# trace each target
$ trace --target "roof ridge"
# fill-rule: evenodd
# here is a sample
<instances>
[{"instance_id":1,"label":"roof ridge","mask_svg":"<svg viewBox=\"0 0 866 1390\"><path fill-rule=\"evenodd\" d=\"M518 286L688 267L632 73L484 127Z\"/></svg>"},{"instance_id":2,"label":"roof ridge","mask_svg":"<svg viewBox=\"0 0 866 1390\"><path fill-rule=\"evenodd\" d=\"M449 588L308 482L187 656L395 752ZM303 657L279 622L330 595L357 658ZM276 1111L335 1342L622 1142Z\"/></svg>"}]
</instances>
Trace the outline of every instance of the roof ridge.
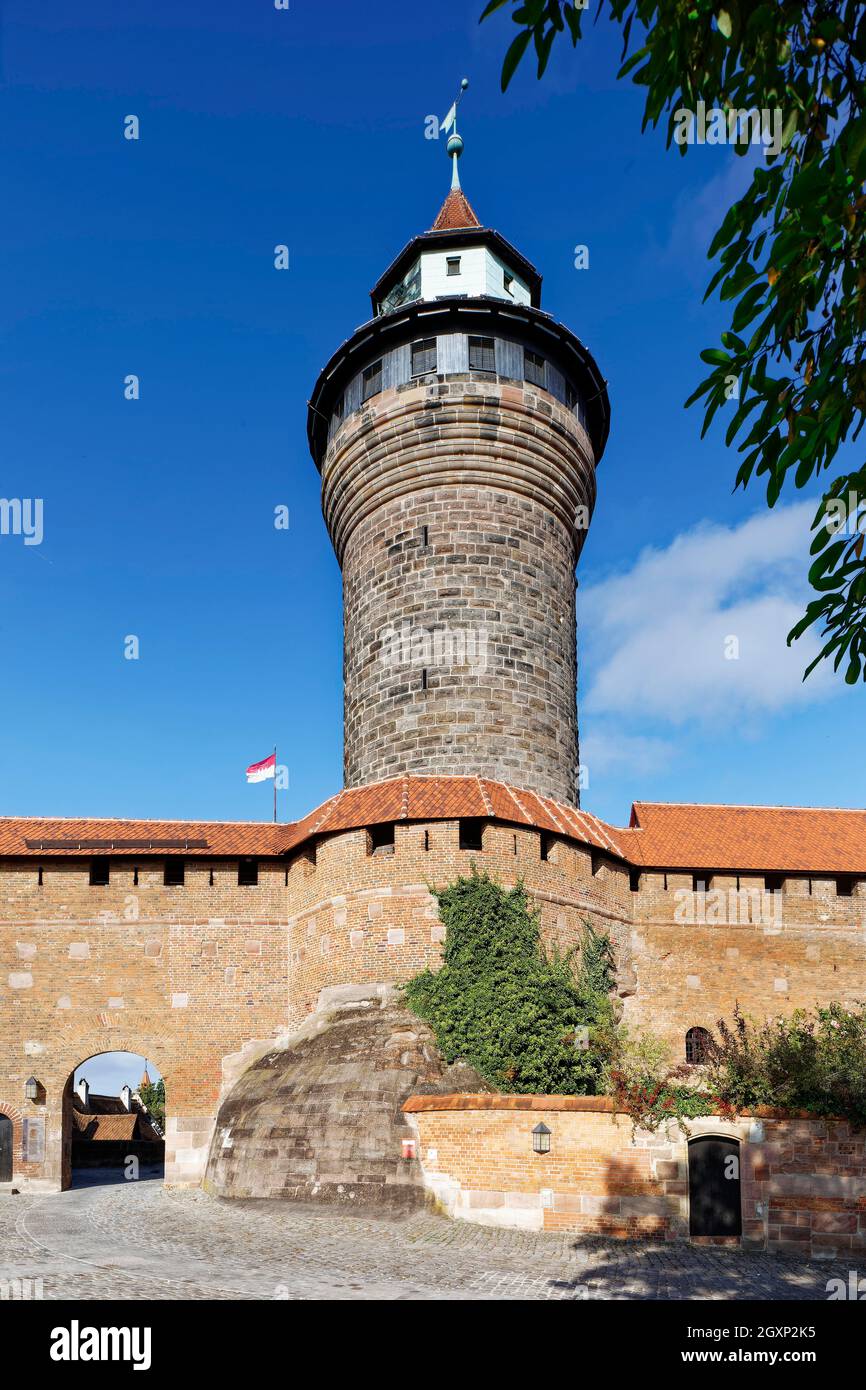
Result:
<instances>
[{"instance_id":1,"label":"roof ridge","mask_svg":"<svg viewBox=\"0 0 866 1390\"><path fill-rule=\"evenodd\" d=\"M866 814L866 808L854 808L830 806L807 806L778 804L746 803L675 802L657 801L635 801L633 806L658 807L677 809L685 809L689 808L738 811L736 810L748 810L823 813Z\"/></svg>"},{"instance_id":2,"label":"roof ridge","mask_svg":"<svg viewBox=\"0 0 866 1390\"><path fill-rule=\"evenodd\" d=\"M476 775L475 779L485 808L486 813L489 817L494 815L494 807L489 797L485 786L480 775Z\"/></svg>"},{"instance_id":3,"label":"roof ridge","mask_svg":"<svg viewBox=\"0 0 866 1390\"><path fill-rule=\"evenodd\" d=\"M285 822L238 820L216 820L181 818L168 816L160 817L116 816L94 816L83 814L73 816L0 814L0 824L5 821L20 822L24 821L62 823L71 823L84 821L98 823L159 824L184 825L239 825L281 827L297 824L297 821Z\"/></svg>"}]
</instances>

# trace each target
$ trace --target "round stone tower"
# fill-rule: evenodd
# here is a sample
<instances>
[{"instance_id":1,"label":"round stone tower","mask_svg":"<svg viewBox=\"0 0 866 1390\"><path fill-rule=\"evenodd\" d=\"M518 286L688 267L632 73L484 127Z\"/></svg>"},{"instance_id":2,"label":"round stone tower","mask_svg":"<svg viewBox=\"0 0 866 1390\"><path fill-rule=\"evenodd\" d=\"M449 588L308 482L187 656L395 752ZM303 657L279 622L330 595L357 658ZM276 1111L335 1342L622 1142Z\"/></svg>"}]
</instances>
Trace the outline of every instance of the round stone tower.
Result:
<instances>
[{"instance_id":1,"label":"round stone tower","mask_svg":"<svg viewBox=\"0 0 866 1390\"><path fill-rule=\"evenodd\" d=\"M322 476L323 512L344 577L345 784L351 788L403 773L481 775L578 805L578 748L576 698L575 568L595 499L595 468L607 440L609 408L605 384L590 353L572 333L540 310L541 276L497 231L482 227L458 184L457 161L463 142L453 136L454 183L430 231L412 239L372 289L373 316L342 345L319 374L307 418L311 452Z\"/></svg>"}]
</instances>

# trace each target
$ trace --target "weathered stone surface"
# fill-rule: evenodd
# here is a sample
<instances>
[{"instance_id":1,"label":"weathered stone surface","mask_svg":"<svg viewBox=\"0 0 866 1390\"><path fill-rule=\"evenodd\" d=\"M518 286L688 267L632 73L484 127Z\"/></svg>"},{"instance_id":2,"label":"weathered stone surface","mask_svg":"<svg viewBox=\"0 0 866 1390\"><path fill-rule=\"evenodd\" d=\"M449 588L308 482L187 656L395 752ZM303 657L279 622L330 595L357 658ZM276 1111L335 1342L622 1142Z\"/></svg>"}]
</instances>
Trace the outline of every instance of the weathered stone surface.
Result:
<instances>
[{"instance_id":1,"label":"weathered stone surface","mask_svg":"<svg viewBox=\"0 0 866 1390\"><path fill-rule=\"evenodd\" d=\"M446 1067L428 1027L408 1011L395 990L380 986L347 986L324 991L323 1009L313 1015L285 1049L271 1051L254 1063L231 1090L219 1111L207 1169L206 1187L225 1197L275 1197L406 1208L424 1202L418 1158L403 1158L402 1141L416 1136L400 1109L408 1094L453 1091L461 1081L470 1090L489 1089L473 1069L463 1064Z\"/></svg>"}]
</instances>

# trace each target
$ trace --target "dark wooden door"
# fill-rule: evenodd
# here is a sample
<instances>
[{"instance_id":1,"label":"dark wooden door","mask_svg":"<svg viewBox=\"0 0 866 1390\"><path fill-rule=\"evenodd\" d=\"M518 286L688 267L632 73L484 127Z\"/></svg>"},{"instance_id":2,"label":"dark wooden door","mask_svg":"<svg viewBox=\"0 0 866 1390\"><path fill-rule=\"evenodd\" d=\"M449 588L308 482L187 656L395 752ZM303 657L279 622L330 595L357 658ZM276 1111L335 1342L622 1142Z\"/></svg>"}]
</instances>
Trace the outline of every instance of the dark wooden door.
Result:
<instances>
[{"instance_id":1,"label":"dark wooden door","mask_svg":"<svg viewBox=\"0 0 866 1390\"><path fill-rule=\"evenodd\" d=\"M740 1146L738 1140L716 1137L693 1139L688 1145L689 1163L690 1233L694 1236L719 1236L738 1237L741 1233L741 1205L739 1159Z\"/></svg>"},{"instance_id":2,"label":"dark wooden door","mask_svg":"<svg viewBox=\"0 0 866 1390\"><path fill-rule=\"evenodd\" d=\"M12 1180L12 1157L13 1137L12 1120L4 1114L0 1114L0 1182L7 1182Z\"/></svg>"}]
</instances>

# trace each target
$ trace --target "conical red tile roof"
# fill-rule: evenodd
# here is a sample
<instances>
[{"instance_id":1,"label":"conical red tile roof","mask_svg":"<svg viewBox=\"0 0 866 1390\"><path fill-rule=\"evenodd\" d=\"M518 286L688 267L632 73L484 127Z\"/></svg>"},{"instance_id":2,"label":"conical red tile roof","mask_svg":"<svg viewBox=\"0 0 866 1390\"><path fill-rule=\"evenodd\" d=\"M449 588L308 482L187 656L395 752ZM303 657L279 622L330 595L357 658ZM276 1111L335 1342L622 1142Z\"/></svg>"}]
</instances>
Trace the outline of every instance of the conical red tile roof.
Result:
<instances>
[{"instance_id":1,"label":"conical red tile roof","mask_svg":"<svg viewBox=\"0 0 866 1390\"><path fill-rule=\"evenodd\" d=\"M431 229L433 231L461 229L482 226L461 189L457 188L451 190L445 200Z\"/></svg>"}]
</instances>

